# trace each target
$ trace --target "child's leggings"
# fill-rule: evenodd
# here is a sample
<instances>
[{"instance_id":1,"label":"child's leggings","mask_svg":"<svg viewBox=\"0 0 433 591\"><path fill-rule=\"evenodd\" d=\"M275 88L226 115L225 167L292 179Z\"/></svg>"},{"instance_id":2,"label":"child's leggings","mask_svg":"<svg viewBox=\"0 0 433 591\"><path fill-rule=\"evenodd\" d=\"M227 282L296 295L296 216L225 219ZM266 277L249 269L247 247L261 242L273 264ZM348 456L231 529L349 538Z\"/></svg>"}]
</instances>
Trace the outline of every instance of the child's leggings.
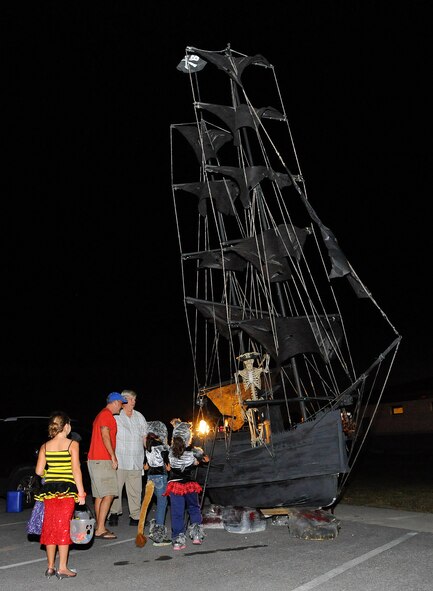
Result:
<instances>
[{"instance_id":1,"label":"child's leggings","mask_svg":"<svg viewBox=\"0 0 433 591\"><path fill-rule=\"evenodd\" d=\"M185 508L189 515L191 524L202 524L202 518L197 492L193 492L182 495L177 495L170 492L170 505L172 532L172 536L173 540L180 534L185 532Z\"/></svg>"}]
</instances>

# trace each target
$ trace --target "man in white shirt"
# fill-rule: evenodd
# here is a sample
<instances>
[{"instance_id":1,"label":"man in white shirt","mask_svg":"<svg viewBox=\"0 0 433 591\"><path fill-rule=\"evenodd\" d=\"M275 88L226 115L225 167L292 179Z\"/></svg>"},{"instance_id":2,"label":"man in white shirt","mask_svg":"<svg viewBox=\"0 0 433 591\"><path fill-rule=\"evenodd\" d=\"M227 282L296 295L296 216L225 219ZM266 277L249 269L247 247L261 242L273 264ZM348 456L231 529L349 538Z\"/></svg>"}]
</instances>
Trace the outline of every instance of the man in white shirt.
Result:
<instances>
[{"instance_id":1,"label":"man in white shirt","mask_svg":"<svg viewBox=\"0 0 433 591\"><path fill-rule=\"evenodd\" d=\"M122 390L122 396L128 400L123 406L122 411L115 418L117 423L116 452L118 463L117 473L118 493L111 506L109 518L109 525L113 526L118 525L118 518L122 511L122 492L125 485L130 517L129 525L134 526L138 525L141 507L142 489L142 479L144 459L144 449L147 430L147 422L143 415L135 409L137 394L131 390Z\"/></svg>"}]
</instances>

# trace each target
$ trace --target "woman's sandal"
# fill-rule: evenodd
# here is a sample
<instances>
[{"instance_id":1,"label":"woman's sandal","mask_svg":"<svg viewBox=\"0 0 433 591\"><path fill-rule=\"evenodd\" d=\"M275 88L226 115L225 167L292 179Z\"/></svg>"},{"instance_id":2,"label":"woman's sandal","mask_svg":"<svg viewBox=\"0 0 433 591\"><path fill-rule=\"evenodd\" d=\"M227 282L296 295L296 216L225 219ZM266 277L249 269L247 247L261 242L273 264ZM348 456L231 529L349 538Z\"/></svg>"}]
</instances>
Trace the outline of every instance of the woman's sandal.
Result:
<instances>
[{"instance_id":1,"label":"woman's sandal","mask_svg":"<svg viewBox=\"0 0 433 591\"><path fill-rule=\"evenodd\" d=\"M57 575L56 574L56 570L55 567L51 568L49 566L45 572L45 577L49 579L53 576Z\"/></svg>"},{"instance_id":2,"label":"woman's sandal","mask_svg":"<svg viewBox=\"0 0 433 591\"><path fill-rule=\"evenodd\" d=\"M57 571L56 574L56 576L58 580L62 580L64 578L73 578L77 576L77 573L71 570L72 574L61 573Z\"/></svg>"},{"instance_id":3,"label":"woman's sandal","mask_svg":"<svg viewBox=\"0 0 433 591\"><path fill-rule=\"evenodd\" d=\"M94 537L98 539L106 539L110 540L113 539L117 539L117 536L112 532L108 530L105 530L103 533L98 535L96 533Z\"/></svg>"}]
</instances>

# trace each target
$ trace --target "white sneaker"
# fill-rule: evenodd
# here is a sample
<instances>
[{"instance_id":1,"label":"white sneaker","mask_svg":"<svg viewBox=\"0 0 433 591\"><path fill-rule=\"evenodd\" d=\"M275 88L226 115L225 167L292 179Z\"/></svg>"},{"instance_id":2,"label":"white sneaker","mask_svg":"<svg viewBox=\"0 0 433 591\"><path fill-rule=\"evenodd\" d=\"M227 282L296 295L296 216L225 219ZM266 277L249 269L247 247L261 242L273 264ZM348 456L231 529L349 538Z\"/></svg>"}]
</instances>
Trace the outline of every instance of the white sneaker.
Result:
<instances>
[{"instance_id":1,"label":"white sneaker","mask_svg":"<svg viewBox=\"0 0 433 591\"><path fill-rule=\"evenodd\" d=\"M172 544L172 540L167 539L163 539L163 540L153 542L153 546L161 547L164 546L168 546ZM183 549L181 548L175 548L178 549Z\"/></svg>"}]
</instances>

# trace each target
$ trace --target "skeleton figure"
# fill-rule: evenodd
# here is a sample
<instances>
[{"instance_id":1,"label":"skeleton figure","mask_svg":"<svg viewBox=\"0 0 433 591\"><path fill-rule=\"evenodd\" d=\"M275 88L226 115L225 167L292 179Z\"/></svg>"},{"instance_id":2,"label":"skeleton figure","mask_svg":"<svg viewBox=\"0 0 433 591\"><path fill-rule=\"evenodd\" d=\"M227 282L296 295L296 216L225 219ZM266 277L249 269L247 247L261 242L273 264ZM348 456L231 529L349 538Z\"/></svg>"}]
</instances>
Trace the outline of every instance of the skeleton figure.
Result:
<instances>
[{"instance_id":1,"label":"skeleton figure","mask_svg":"<svg viewBox=\"0 0 433 591\"><path fill-rule=\"evenodd\" d=\"M241 355L238 359L242 360L245 368L237 372L242 379L245 389L250 389L251 391L253 400L257 399L256 391L261 389L261 375L268 372L268 367L262 368L263 361L268 361L268 355L266 355L258 367L254 367L254 360L258 358L260 354L251 352Z\"/></svg>"},{"instance_id":2,"label":"skeleton figure","mask_svg":"<svg viewBox=\"0 0 433 591\"><path fill-rule=\"evenodd\" d=\"M245 389L251 389L251 400L257 400L257 391L261 391L261 385L262 373L269 373L269 355L265 354L262 360L256 368L254 365L254 360L259 358L259 354L254 352L249 352L239 356L238 359L243 361L244 367L242 370L238 371L236 375L242 379ZM257 409L250 408L244 411L249 425L251 438L251 443L253 447L264 444L264 439L263 424L258 424L257 417Z\"/></svg>"}]
</instances>

